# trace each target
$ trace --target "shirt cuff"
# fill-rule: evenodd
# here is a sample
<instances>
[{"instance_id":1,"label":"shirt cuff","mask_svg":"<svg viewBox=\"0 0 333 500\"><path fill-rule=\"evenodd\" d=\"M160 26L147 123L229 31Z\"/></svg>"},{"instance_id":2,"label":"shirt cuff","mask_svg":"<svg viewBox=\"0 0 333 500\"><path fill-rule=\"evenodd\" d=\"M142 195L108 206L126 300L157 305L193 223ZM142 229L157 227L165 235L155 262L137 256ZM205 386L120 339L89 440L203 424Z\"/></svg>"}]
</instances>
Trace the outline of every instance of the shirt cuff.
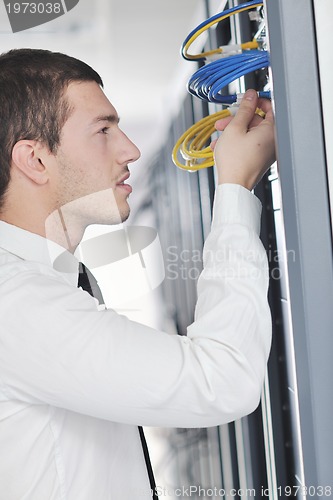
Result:
<instances>
[{"instance_id":1,"label":"shirt cuff","mask_svg":"<svg viewBox=\"0 0 333 500\"><path fill-rule=\"evenodd\" d=\"M240 185L236 184L219 184L216 189L213 210L212 226L223 224L240 224L248 227L253 230L258 234L260 233L260 220L262 207L260 201L252 192Z\"/></svg>"}]
</instances>

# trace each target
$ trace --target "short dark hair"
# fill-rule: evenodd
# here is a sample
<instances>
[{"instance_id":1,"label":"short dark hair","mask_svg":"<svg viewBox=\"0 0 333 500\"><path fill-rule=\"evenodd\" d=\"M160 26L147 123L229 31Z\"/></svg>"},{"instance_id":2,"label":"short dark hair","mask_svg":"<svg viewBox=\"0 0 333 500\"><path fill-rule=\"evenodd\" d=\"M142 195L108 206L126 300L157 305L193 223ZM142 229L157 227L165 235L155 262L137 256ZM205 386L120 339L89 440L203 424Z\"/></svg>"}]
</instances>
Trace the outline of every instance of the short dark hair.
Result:
<instances>
[{"instance_id":1,"label":"short dark hair","mask_svg":"<svg viewBox=\"0 0 333 500\"><path fill-rule=\"evenodd\" d=\"M102 78L89 65L77 59L61 53L52 52L47 50L25 48L23 49L15 49L0 55L0 210L4 203L4 198L10 182L10 170L12 150L16 142L23 139L38 140L45 144L53 154L55 152L60 141L61 130L71 111L69 104L65 98L64 94L69 84L76 81L95 81L103 88Z\"/></svg>"}]
</instances>

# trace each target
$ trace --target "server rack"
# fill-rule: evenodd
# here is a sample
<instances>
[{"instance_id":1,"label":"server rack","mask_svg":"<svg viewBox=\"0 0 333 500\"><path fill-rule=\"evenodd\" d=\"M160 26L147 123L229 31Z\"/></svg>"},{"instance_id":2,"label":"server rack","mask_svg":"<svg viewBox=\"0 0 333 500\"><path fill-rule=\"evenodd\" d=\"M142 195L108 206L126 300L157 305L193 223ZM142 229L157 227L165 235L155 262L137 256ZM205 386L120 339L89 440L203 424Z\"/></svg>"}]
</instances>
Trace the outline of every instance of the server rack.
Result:
<instances>
[{"instance_id":1,"label":"server rack","mask_svg":"<svg viewBox=\"0 0 333 500\"><path fill-rule=\"evenodd\" d=\"M297 379L299 419L299 431L303 472L304 497L322 497L321 488L332 487L332 455L333 439L330 420L333 408L333 395L328 386L328 381L332 380L333 368L330 360L333 344L331 332L333 315L332 235L323 121L315 21L314 2L310 0L278 1L267 0L267 21L269 34L277 132L278 152L286 247L295 251L296 259L288 259L288 299L295 351L295 367ZM327 12L328 17L332 11L332 5ZM306 120L305 113L311 120Z\"/></svg>"},{"instance_id":2,"label":"server rack","mask_svg":"<svg viewBox=\"0 0 333 500\"><path fill-rule=\"evenodd\" d=\"M333 369L331 362L333 310L332 233L316 36L315 10L312 0L265 0L264 5L264 18L271 58L271 67L268 81L273 94L277 128L278 165L271 169L255 191L263 204L262 237L268 254L270 267L270 300L273 322L273 343L261 405L252 415L234 423L212 429L167 431L173 449L168 459L173 463L173 478L168 486L196 484L234 492L231 498L242 499L254 497L274 499L291 497L301 499L333 496L331 451L333 447L333 435L330 431L330 418L333 408L333 396L329 386ZM159 190L155 189L154 206L158 214L158 228L164 249L174 244L179 249L187 247L192 253L200 251L209 227L215 176L212 169L190 174L176 169L171 164L170 153L175 142L183 131L215 108L187 96L182 111L172 125L166 145L154 164L152 181L156 187L163 186L165 200L172 197L172 225L165 218ZM165 298L179 333L184 334L187 325L192 321L196 294L194 279L185 280L179 275L173 283L166 281L164 290ZM248 40L256 27L246 13L225 22L209 35L208 46ZM262 71L238 81L238 91L252 86L259 89L266 83ZM207 16L217 13L215 0L205 0ZM242 3L235 0L222 1L218 10ZM185 277L193 266L193 262L185 264ZM201 262L196 262L196 270L200 270ZM222 498L212 494L208 498Z\"/></svg>"}]
</instances>

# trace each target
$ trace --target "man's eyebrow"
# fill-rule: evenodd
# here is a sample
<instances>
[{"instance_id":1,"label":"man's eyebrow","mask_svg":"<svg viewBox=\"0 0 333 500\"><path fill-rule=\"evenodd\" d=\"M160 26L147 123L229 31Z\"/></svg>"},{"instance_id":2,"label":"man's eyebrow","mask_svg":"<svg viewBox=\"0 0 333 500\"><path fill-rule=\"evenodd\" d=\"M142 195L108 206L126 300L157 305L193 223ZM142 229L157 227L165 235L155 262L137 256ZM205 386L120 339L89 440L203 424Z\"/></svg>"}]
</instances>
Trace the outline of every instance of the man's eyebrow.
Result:
<instances>
[{"instance_id":1,"label":"man's eyebrow","mask_svg":"<svg viewBox=\"0 0 333 500\"><path fill-rule=\"evenodd\" d=\"M96 124L100 122L105 121L109 122L111 124L118 124L120 120L120 118L116 115L113 114L109 115L100 115L94 118L90 125L92 125Z\"/></svg>"}]
</instances>

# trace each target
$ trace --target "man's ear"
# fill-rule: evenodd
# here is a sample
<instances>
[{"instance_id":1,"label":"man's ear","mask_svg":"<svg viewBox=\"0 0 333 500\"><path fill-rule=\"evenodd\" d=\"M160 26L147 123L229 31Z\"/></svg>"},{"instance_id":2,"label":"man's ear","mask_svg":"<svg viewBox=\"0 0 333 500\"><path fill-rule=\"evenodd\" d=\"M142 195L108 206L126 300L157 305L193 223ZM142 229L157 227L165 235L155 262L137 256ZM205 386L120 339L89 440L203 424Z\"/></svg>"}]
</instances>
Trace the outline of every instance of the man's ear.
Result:
<instances>
[{"instance_id":1,"label":"man's ear","mask_svg":"<svg viewBox=\"0 0 333 500\"><path fill-rule=\"evenodd\" d=\"M30 180L39 185L43 185L47 183L49 178L48 171L44 163L43 158L46 157L45 149L38 141L30 140L19 140L14 146L12 152L12 157L13 167L16 166L16 168Z\"/></svg>"}]
</instances>

